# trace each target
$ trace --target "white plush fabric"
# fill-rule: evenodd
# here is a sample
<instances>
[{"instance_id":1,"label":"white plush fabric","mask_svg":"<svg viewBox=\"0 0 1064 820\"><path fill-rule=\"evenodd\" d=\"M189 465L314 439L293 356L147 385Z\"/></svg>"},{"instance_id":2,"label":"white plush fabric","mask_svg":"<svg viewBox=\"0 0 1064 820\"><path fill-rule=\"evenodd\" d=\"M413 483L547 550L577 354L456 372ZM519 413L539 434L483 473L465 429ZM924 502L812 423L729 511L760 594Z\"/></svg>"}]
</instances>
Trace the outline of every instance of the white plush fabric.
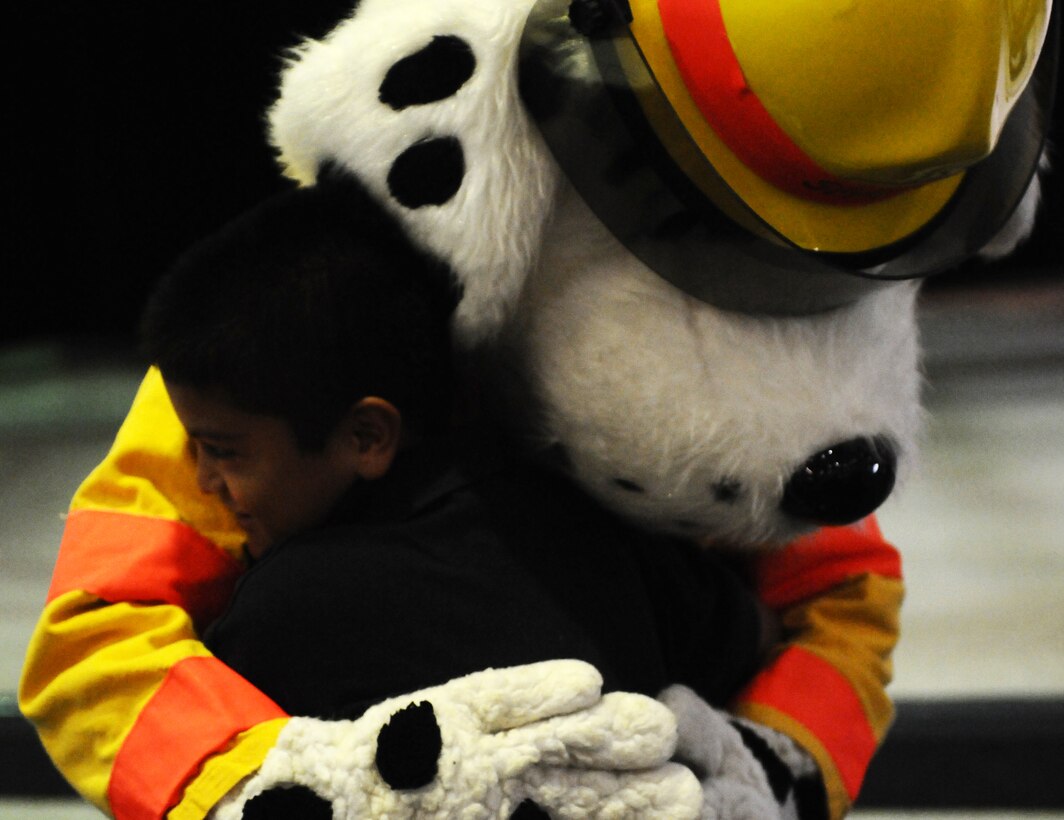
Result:
<instances>
[{"instance_id":1,"label":"white plush fabric","mask_svg":"<svg viewBox=\"0 0 1064 820\"><path fill-rule=\"evenodd\" d=\"M466 289L456 317L459 338L471 343L490 337L508 314L539 249L559 172L517 96L516 60L521 31L532 2L520 0L361 0L352 18L321 41L308 42L295 51L282 76L281 94L270 114L271 135L288 175L309 183L323 160L335 160L354 173L398 215L415 239L452 265ZM456 35L472 46L477 65L474 75L453 97L437 102L396 111L380 102L378 91L388 69L400 59L426 46L435 35ZM407 210L390 199L386 178L392 162L406 147L428 136L459 136L466 158L466 175L459 193L446 204Z\"/></svg>"},{"instance_id":2,"label":"white plush fabric","mask_svg":"<svg viewBox=\"0 0 1064 820\"><path fill-rule=\"evenodd\" d=\"M545 444L562 444L580 482L605 503L653 528L753 545L788 540L801 530L777 509L785 481L808 458L825 447L858 436L884 435L897 444L902 476L910 466L921 421L914 283L893 284L850 306L808 317L758 317L720 310L684 294L652 273L610 236L576 195L565 189L546 239L541 263L531 275L507 337L511 361L517 361L525 395L515 406L539 406L539 432ZM715 500L713 486L720 481L736 481L743 489L730 504ZM640 485L642 493L627 492L615 479Z\"/></svg>"},{"instance_id":3,"label":"white plush fabric","mask_svg":"<svg viewBox=\"0 0 1064 820\"><path fill-rule=\"evenodd\" d=\"M353 16L321 41L304 44L283 74L282 93L270 116L272 134L290 174L308 181L321 161L330 158L357 175L390 207L415 238L452 264L466 289L457 317L458 336L468 342L490 339L505 325L512 358L504 359L500 379L508 389L519 385L516 405L542 409L533 424L542 443L563 445L578 479L605 503L655 529L753 544L787 541L801 530L777 509L785 479L810 456L827 446L858 436L886 435L898 446L901 475L909 468L921 418L913 285L891 286L851 307L808 318L764 318L729 313L698 302L656 277L617 243L567 188L556 206L560 175L520 103L516 88L516 48L529 0L482 2L462 0L363 0ZM472 46L478 64L474 75L453 98L395 112L378 100L379 85L392 63L426 45L437 33L461 36ZM445 205L407 209L390 199L386 179L391 163L406 146L428 135L457 134L467 157L467 175L457 196ZM719 503L713 486L723 481L742 486L736 503ZM627 493L615 479L640 485L644 494Z\"/></svg>"},{"instance_id":4,"label":"white plush fabric","mask_svg":"<svg viewBox=\"0 0 1064 820\"><path fill-rule=\"evenodd\" d=\"M702 797L698 780L683 766L667 763L675 748L676 726L672 712L652 699L627 693L600 694L601 678L590 665L577 661L550 661L521 667L483 671L374 706L356 721L323 721L306 718L291 718L259 771L213 811L211 820L239 820L246 802L275 786L304 785L332 804L335 818L506 818L527 798L558 818L682 820L699 816ZM443 741L436 780L421 788L396 792L383 781L375 767L376 740L381 727L403 706L426 701L432 703Z\"/></svg>"},{"instance_id":5,"label":"white plush fabric","mask_svg":"<svg viewBox=\"0 0 1064 820\"><path fill-rule=\"evenodd\" d=\"M452 264L466 291L455 318L459 341L504 350L493 380L510 393L514 408L534 410L527 424L540 444L562 448L577 479L607 505L651 528L757 547L782 544L808 528L778 510L784 483L806 459L828 446L857 437L884 436L897 448L899 480L911 473L921 427L919 355L915 315L916 284L891 284L852 305L810 317L749 316L718 309L693 299L658 278L616 242L567 186L522 105L517 89L516 62L521 29L533 0L361 0L353 15L326 37L297 48L282 76L281 95L270 114L271 135L289 174L309 182L321 162L329 159L360 177L420 243ZM473 48L477 70L454 96L396 112L378 100L380 83L393 63L421 49L439 34L461 37ZM405 148L424 137L458 136L466 158L466 176L455 198L441 205L407 209L390 197L386 180L392 162ZM1039 197L1036 178L1016 215L983 252L990 257L1010 252L1030 231ZM740 488L734 500L717 498L720 484Z\"/></svg>"},{"instance_id":6,"label":"white plush fabric","mask_svg":"<svg viewBox=\"0 0 1064 820\"><path fill-rule=\"evenodd\" d=\"M783 820L781 808L774 800L764 770L744 744L738 732L721 713L708 706L689 688L677 685L662 693L659 699L676 714L681 729L676 753L681 759L701 770L704 796L701 818L705 820Z\"/></svg>"}]
</instances>

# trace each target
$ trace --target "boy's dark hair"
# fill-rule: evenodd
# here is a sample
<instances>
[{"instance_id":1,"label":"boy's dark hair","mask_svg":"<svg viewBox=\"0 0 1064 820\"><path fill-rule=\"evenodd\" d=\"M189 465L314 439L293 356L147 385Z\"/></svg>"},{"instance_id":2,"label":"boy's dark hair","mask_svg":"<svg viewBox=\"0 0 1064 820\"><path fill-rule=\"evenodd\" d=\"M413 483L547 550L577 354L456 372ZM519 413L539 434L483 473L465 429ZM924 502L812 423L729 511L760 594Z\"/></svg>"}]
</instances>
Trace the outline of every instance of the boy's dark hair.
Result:
<instances>
[{"instance_id":1,"label":"boy's dark hair","mask_svg":"<svg viewBox=\"0 0 1064 820\"><path fill-rule=\"evenodd\" d=\"M413 245L397 223L352 178L329 171L312 187L296 189L267 200L183 254L158 285L144 312L140 329L144 352L169 381L215 391L245 411L286 419L303 449L319 450L346 410L359 398L375 395L394 403L410 428L430 431L449 420L451 369L449 322L458 298L450 268Z\"/></svg>"}]
</instances>

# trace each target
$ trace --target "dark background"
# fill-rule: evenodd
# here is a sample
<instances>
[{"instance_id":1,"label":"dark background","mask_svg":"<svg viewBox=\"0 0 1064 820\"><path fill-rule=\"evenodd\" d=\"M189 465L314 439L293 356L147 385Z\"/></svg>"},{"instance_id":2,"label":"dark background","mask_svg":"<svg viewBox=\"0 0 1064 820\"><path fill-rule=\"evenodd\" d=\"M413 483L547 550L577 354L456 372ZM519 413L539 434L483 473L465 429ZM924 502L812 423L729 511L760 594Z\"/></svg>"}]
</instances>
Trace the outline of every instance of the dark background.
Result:
<instances>
[{"instance_id":1,"label":"dark background","mask_svg":"<svg viewBox=\"0 0 1064 820\"><path fill-rule=\"evenodd\" d=\"M272 99L283 52L304 36L322 36L353 6L352 0L317 0L285 3L188 0L177 4L119 2L18 4L6 17L6 179L12 187L4 232L3 291L0 297L0 344L35 338L101 336L132 340L137 316L151 284L183 247L284 185L264 140L264 112ZM1047 182L1047 201L1034 239L1006 265L976 266L932 280L931 288L953 288L969 282L1015 284L1018 279L1059 275L1063 263L1064 186L1059 171ZM1053 131L1061 138L1059 107Z\"/></svg>"}]
</instances>

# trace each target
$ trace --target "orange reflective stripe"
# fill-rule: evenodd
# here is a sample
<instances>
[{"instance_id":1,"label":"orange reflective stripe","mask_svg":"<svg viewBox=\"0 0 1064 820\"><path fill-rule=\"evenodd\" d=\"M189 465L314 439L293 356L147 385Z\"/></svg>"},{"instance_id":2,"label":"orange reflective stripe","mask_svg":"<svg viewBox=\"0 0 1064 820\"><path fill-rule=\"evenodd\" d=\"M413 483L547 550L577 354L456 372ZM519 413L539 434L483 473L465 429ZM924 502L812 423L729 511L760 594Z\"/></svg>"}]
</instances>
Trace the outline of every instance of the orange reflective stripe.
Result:
<instances>
[{"instance_id":1,"label":"orange reflective stripe","mask_svg":"<svg viewBox=\"0 0 1064 820\"><path fill-rule=\"evenodd\" d=\"M180 800L183 789L210 756L224 749L240 733L262 722L287 717L280 707L220 661L211 657L191 657L178 663L169 671L160 688L142 711L116 757L107 795L112 811L118 820L158 820Z\"/></svg>"},{"instance_id":2,"label":"orange reflective stripe","mask_svg":"<svg viewBox=\"0 0 1064 820\"><path fill-rule=\"evenodd\" d=\"M790 716L808 729L823 746L834 762L851 801L856 798L868 766L877 747L877 739L858 696L846 678L832 665L818 656L799 647L793 646L786 650L767 668L761 672L740 696L739 700L769 707Z\"/></svg>"},{"instance_id":3,"label":"orange reflective stripe","mask_svg":"<svg viewBox=\"0 0 1064 820\"><path fill-rule=\"evenodd\" d=\"M49 601L71 590L82 590L108 602L162 602L182 607L200 627L210 622L224 610L242 568L238 562L190 527L180 522L132 514L82 508L69 513L48 597Z\"/></svg>"},{"instance_id":4,"label":"orange reflective stripe","mask_svg":"<svg viewBox=\"0 0 1064 820\"><path fill-rule=\"evenodd\" d=\"M902 578L901 558L897 550L884 540L874 519L869 518L854 525L843 527L827 527L796 541L780 552L763 555L755 563L755 579L759 596L770 608L782 608L819 594L853 577L868 574L874 574L894 579Z\"/></svg>"}]
</instances>

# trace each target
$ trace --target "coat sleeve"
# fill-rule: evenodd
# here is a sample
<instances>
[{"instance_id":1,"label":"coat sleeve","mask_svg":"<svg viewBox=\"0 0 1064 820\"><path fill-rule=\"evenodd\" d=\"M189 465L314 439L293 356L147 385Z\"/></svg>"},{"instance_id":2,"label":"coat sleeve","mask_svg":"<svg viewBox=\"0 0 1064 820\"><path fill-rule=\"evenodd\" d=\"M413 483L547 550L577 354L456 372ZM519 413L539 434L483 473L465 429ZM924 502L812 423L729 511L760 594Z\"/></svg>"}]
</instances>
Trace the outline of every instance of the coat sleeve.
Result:
<instances>
[{"instance_id":1,"label":"coat sleeve","mask_svg":"<svg viewBox=\"0 0 1064 820\"><path fill-rule=\"evenodd\" d=\"M892 675L892 653L898 637L903 587L900 555L882 536L873 517L848 527L826 528L796 542L783 551L760 558L755 565L756 585L762 600L781 615L785 641L739 697L735 712L786 734L801 744L816 760L823 775L832 820L843 817L856 799L872 756L881 743L895 713L886 689Z\"/></svg>"},{"instance_id":2,"label":"coat sleeve","mask_svg":"<svg viewBox=\"0 0 1064 820\"><path fill-rule=\"evenodd\" d=\"M46 749L64 776L94 805L118 818L160 818L176 806L174 817L201 817L237 782L258 767L286 719L282 709L209 654L199 639L200 630L222 611L242 570L240 532L222 505L198 491L185 437L156 370L148 373L108 455L77 490L69 512L45 607L32 637L20 680L19 707L36 728Z\"/></svg>"}]
</instances>

